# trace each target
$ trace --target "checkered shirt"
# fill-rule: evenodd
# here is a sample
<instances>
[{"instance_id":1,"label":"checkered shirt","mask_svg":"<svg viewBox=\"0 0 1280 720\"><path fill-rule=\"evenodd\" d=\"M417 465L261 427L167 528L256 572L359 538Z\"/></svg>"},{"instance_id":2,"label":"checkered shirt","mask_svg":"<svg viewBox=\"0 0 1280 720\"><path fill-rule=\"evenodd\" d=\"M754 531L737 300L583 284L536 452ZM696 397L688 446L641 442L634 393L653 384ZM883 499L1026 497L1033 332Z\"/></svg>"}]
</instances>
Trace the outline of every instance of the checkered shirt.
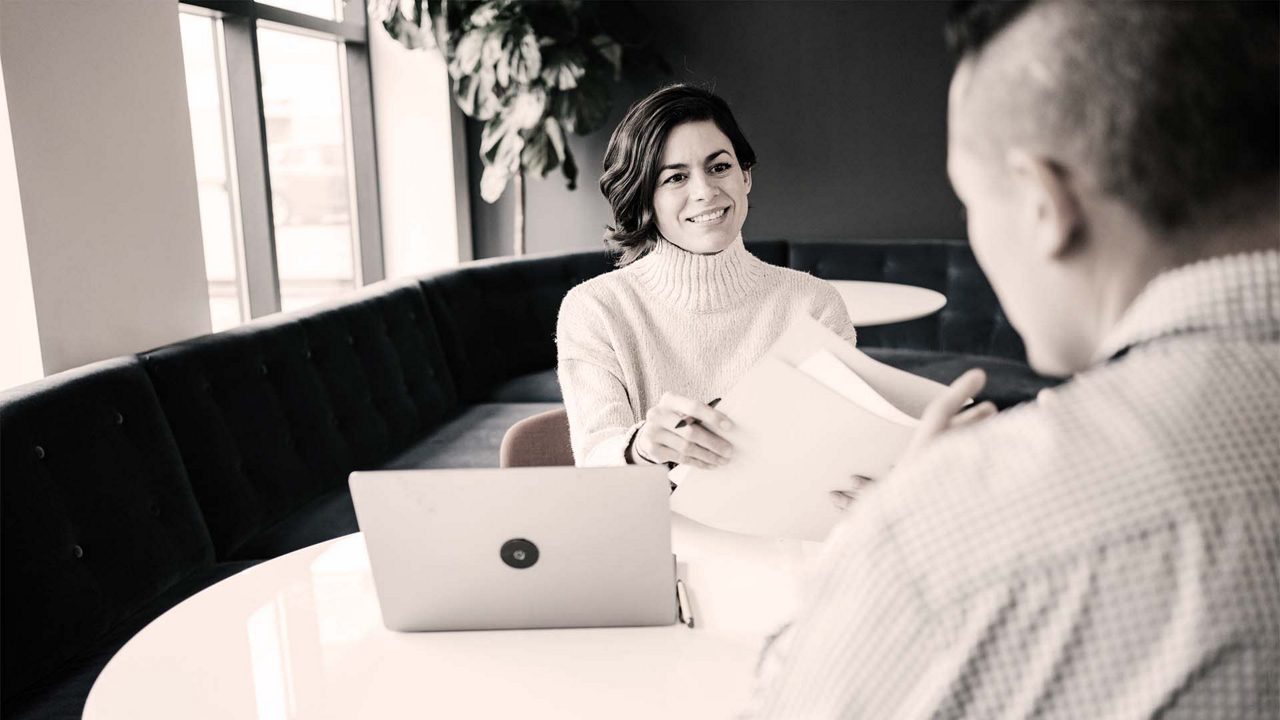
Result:
<instances>
[{"instance_id":1,"label":"checkered shirt","mask_svg":"<svg viewBox=\"0 0 1280 720\"><path fill-rule=\"evenodd\" d=\"M858 500L815 564L796 620L765 650L751 715L783 718L1280 718L1280 250L1204 260L1160 275L1134 302L1103 345L1098 364L1053 392L1053 397L1019 406L982 423L948 434Z\"/></svg>"}]
</instances>

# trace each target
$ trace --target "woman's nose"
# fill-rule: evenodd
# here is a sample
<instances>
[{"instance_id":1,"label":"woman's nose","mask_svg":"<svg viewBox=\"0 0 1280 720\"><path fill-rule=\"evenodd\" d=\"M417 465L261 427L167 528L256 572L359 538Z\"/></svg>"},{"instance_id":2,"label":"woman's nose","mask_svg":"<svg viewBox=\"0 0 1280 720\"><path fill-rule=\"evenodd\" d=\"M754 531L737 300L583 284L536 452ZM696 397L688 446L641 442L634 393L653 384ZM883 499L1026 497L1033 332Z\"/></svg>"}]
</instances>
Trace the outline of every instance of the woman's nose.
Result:
<instances>
[{"instance_id":1,"label":"woman's nose","mask_svg":"<svg viewBox=\"0 0 1280 720\"><path fill-rule=\"evenodd\" d=\"M704 173L693 173L690 179L690 191L693 199L698 200L705 200L713 198L720 193L720 188Z\"/></svg>"}]
</instances>

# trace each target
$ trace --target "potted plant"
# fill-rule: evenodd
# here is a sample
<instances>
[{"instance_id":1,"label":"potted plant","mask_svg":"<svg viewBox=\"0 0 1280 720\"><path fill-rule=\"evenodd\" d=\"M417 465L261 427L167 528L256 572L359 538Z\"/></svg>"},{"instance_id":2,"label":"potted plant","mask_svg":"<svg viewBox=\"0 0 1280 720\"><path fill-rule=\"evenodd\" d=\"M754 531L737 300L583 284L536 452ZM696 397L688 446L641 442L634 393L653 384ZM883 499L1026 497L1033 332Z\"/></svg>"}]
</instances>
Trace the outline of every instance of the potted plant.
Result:
<instances>
[{"instance_id":1,"label":"potted plant","mask_svg":"<svg viewBox=\"0 0 1280 720\"><path fill-rule=\"evenodd\" d=\"M446 58L454 100L463 113L483 123L480 148L484 169L479 188L485 202L495 203L511 180L515 191L514 251L517 256L525 253L525 174L548 175L559 167L570 190L575 189L578 170L566 134L586 134L600 127L611 109L610 85L622 78L625 54L642 47L632 42L629 49L606 26L619 8L611 4L603 14L594 4L585 9L581 0L371 0L371 16L380 20L391 36L410 49L438 48Z\"/></svg>"}]
</instances>

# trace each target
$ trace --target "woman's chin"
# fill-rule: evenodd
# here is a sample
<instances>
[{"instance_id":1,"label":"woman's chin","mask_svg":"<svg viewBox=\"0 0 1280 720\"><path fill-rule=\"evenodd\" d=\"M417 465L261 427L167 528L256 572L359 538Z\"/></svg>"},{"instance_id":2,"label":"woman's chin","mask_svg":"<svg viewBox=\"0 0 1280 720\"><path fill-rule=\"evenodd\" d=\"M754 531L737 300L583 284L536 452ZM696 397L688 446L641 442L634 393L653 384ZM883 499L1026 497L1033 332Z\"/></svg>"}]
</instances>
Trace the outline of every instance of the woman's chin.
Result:
<instances>
[{"instance_id":1,"label":"woman's chin","mask_svg":"<svg viewBox=\"0 0 1280 720\"><path fill-rule=\"evenodd\" d=\"M717 229L706 231L687 233L676 239L669 239L672 243L691 253L707 255L721 252L730 246L736 239L739 233L737 230L730 231L726 229L722 230Z\"/></svg>"}]
</instances>

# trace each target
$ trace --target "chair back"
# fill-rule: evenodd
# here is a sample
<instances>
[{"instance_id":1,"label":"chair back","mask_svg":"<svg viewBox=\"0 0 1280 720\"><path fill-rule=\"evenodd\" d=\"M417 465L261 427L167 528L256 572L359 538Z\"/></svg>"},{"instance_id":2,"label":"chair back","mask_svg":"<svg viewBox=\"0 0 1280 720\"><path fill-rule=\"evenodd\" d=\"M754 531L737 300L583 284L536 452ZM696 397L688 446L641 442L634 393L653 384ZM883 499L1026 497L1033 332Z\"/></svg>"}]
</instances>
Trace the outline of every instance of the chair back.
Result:
<instances>
[{"instance_id":1,"label":"chair back","mask_svg":"<svg viewBox=\"0 0 1280 720\"><path fill-rule=\"evenodd\" d=\"M506 433L501 444L499 462L501 467L531 467L572 466L574 462L570 441L567 414L565 408L556 408L524 419L514 424Z\"/></svg>"}]
</instances>

